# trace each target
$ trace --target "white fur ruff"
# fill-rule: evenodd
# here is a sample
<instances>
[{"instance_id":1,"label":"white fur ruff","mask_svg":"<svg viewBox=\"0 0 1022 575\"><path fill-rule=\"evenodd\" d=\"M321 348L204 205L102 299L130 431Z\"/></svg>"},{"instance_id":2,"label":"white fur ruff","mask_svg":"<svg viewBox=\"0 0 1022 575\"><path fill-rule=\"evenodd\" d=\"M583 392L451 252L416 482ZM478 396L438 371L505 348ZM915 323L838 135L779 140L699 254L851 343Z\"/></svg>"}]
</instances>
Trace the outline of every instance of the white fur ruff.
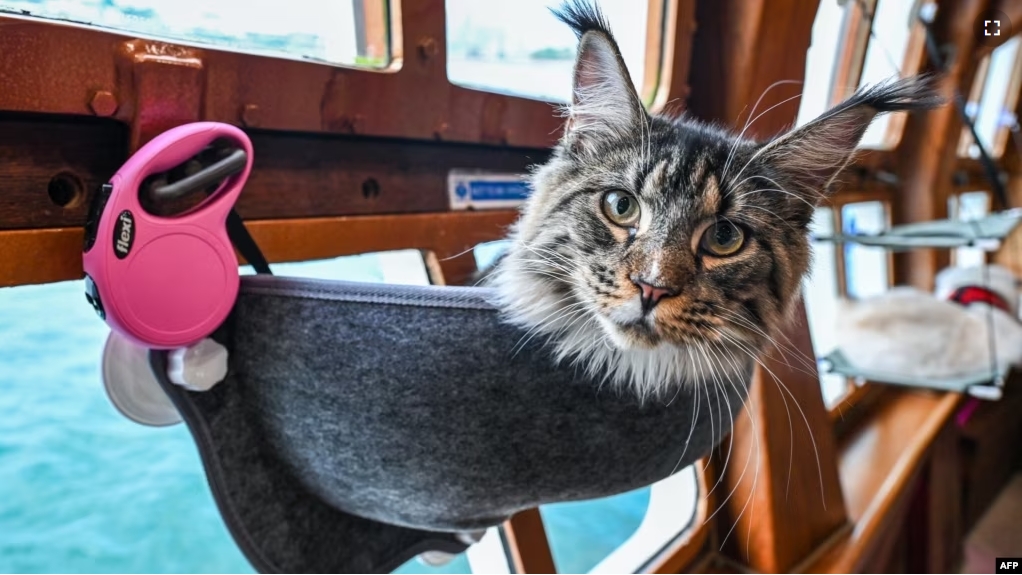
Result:
<instances>
[{"instance_id":1,"label":"white fur ruff","mask_svg":"<svg viewBox=\"0 0 1022 575\"><path fill-rule=\"evenodd\" d=\"M497 270L491 285L497 289L497 306L504 311L506 321L528 330L516 347L516 351L534 338L540 338L553 346L554 356L558 362L569 361L592 379L618 387L626 387L642 400L652 399L670 400L677 392L679 385L703 383L724 391L727 385L744 385L744 375L749 356L745 349L723 344L692 345L683 347L666 343L653 348L638 348L622 349L613 343L605 330L600 325L601 315L583 304L566 302L534 277L525 277L526 272L511 255Z\"/></svg>"}]
</instances>

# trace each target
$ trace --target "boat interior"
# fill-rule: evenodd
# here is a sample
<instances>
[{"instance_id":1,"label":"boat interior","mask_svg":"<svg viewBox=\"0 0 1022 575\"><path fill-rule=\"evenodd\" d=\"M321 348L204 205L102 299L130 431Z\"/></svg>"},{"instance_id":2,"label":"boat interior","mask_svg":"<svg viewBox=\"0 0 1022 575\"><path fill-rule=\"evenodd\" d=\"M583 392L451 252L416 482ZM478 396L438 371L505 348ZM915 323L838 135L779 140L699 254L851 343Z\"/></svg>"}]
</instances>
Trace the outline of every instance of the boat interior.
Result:
<instances>
[{"instance_id":1,"label":"boat interior","mask_svg":"<svg viewBox=\"0 0 1022 575\"><path fill-rule=\"evenodd\" d=\"M851 343L842 355L827 354L852 338L834 327L844 302L871 301L899 285L933 300L942 271L958 267L1005 270L1022 287L1022 98L1022 1L999 0L602 0L602 6L648 113L693 118L764 143L836 106L860 88L892 77L930 74L945 106L890 114L873 122L809 225L814 260L791 318L754 365L743 408L709 417L723 438L652 484L601 490L604 499L565 497L522 509L460 545L409 548L365 569L406 573L692 573L1020 573L997 563L1022 553L1022 374L1012 362L950 380L856 364ZM160 0L129 10L113 0L80 5L126 16L101 20L55 1L0 0L0 325L0 394L13 395L21 361L44 362L33 378L47 378L46 361L18 341L16 326L41 321L63 330L60 313L20 314L14 295L51 284L70 285L94 327L106 329L81 294L100 282L82 248L96 198L129 160L174 129L212 122L248 143L243 191L235 197L232 259L259 268L261 258L281 276L291 266L374 257L382 267L373 281L420 284L454 290L477 283L486 250L506 239L526 200L528 175L551 158L566 127L561 105L571 101L575 36L549 13L561 2L474 0L331 0L287 9L283 3L224 4L222 19L189 24L205 37L173 23L200 13ZM153 563L32 563L24 550L28 539L49 545L48 527L7 518L0 504L0 572L162 570ZM26 477L0 443L0 500L40 501L59 492ZM257 571L322 568L351 573L363 563L258 563L263 544L245 543L230 524L231 534ZM261 19L284 29L295 11L318 11L318 31L299 37L245 30L245 22ZM937 350L916 361L937 363L956 353L941 331L907 325L914 346ZM1021 355L984 314L960 337ZM536 439L525 416L500 431L521 455ZM195 435L199 424L183 408L203 410L201 390L171 398ZM337 532L330 545L371 549L372 535ZM491 474L532 478L527 456ZM208 455L190 466L205 472L226 515ZM98 369L83 376L90 396L103 397ZM443 346L425 318L418 346ZM380 349L377 361L404 365L396 353ZM407 326L392 318L386 327L400 341ZM146 241L115 222L127 245ZM331 502L327 483L310 490ZM204 554L199 545L179 550L179 555ZM596 526L624 533L601 539ZM1007 306L1019 322L1017 292ZM321 326L316 310L301 325ZM411 414L372 411L397 421ZM427 529L409 518L401 528ZM39 416L24 427L51 425ZM259 248L239 246L238 233ZM220 520L214 511L193 521ZM162 434L145 439L157 450ZM460 366L469 382L473 362ZM234 568L213 562L211 573ZM114 312L105 293L107 323Z\"/></svg>"}]
</instances>

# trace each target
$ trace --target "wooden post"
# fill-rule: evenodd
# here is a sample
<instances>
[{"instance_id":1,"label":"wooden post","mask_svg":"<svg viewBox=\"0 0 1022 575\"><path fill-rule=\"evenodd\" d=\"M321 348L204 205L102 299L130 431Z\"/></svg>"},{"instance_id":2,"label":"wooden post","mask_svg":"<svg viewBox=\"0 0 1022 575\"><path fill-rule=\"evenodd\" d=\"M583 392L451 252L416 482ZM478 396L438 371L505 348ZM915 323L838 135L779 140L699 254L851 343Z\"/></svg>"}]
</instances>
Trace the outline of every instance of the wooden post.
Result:
<instances>
[{"instance_id":1,"label":"wooden post","mask_svg":"<svg viewBox=\"0 0 1022 575\"><path fill-rule=\"evenodd\" d=\"M772 351L756 371L748 405L736 422L731 442L718 450L713 468L720 470L713 492L717 545L726 556L761 572L788 571L847 522L838 472L835 447L828 413L824 404L803 306L796 318L780 341L790 342L794 350ZM698 29L695 40L691 85L700 87L689 99L689 111L696 116L742 128L746 118L778 105L748 128L746 135L761 138L774 135L789 127L796 119L805 71L805 56L819 2L808 0L770 1L726 0L722 2L701 2L697 8ZM769 89L754 113L750 107Z\"/></svg>"}]
</instances>

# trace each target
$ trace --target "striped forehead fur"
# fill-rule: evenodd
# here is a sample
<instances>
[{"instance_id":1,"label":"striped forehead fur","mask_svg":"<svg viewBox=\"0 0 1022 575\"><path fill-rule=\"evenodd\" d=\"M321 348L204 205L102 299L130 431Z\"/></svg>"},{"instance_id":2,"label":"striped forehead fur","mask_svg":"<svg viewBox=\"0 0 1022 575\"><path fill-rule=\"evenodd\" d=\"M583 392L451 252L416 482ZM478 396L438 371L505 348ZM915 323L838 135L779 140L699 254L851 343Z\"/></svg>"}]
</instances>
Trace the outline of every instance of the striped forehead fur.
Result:
<instances>
[{"instance_id":1,"label":"striped forehead fur","mask_svg":"<svg viewBox=\"0 0 1022 575\"><path fill-rule=\"evenodd\" d=\"M783 326L798 299L801 280L810 267L808 228L814 209L837 171L848 162L858 141L876 113L927 108L940 104L928 82L914 78L863 90L809 124L764 144L691 119L650 115L643 109L608 26L598 8L583 0L573 0L556 13L581 39L565 133L550 160L531 174L532 193L511 233L511 247L487 281L497 288L498 302L507 320L548 341L559 360L572 362L592 377L629 390L642 398L669 397L682 385L696 381L719 386L736 380ZM611 192L637 202L639 216L625 227L610 220L605 203ZM724 256L706 252L707 235L723 227L740 236L740 248ZM655 302L643 301L643 286L655 286L668 295Z\"/></svg>"}]
</instances>

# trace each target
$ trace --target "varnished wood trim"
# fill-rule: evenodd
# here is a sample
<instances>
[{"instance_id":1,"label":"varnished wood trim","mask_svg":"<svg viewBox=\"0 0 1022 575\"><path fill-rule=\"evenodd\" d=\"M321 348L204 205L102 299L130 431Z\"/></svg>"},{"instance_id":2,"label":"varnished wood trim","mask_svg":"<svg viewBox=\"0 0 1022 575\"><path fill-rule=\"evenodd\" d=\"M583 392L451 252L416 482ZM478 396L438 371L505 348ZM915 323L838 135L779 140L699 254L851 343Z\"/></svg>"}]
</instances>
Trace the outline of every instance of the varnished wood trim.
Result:
<instances>
[{"instance_id":1,"label":"varnished wood trim","mask_svg":"<svg viewBox=\"0 0 1022 575\"><path fill-rule=\"evenodd\" d=\"M512 563L516 573L528 574L537 573L557 573L539 509L530 509L517 514L504 524L504 532L510 551Z\"/></svg>"},{"instance_id":2,"label":"varnished wood trim","mask_svg":"<svg viewBox=\"0 0 1022 575\"><path fill-rule=\"evenodd\" d=\"M687 108L687 100L690 94L689 75L693 50L693 37L696 30L696 0L661 0L663 8L663 39L656 57L658 63L657 74L658 80L651 95L650 111L674 114ZM654 54L652 44L647 47L647 70L650 70L650 60Z\"/></svg>"},{"instance_id":3,"label":"varnished wood trim","mask_svg":"<svg viewBox=\"0 0 1022 575\"><path fill-rule=\"evenodd\" d=\"M902 76L908 76L917 73L925 50L925 29L918 21L914 21L910 27L909 38L900 69ZM907 113L896 113L891 115L882 143L883 148L888 149L896 148L900 143L907 117Z\"/></svg>"},{"instance_id":4,"label":"varnished wood trim","mask_svg":"<svg viewBox=\"0 0 1022 575\"><path fill-rule=\"evenodd\" d=\"M913 482L924 465L930 447L954 414L962 399L962 395L900 389L891 391L887 400L842 442L840 449L841 474L850 518L855 525L853 530L837 542L814 563L805 565L803 573L847 573L858 572L884 538L901 525Z\"/></svg>"},{"instance_id":5,"label":"varnished wood trim","mask_svg":"<svg viewBox=\"0 0 1022 575\"><path fill-rule=\"evenodd\" d=\"M643 73L643 81L639 89L640 96L644 102L651 102L655 95L662 76L662 54L665 43L665 30L673 26L674 22L665 22L664 18L671 8L667 4L674 4L677 0L647 0L646 39Z\"/></svg>"},{"instance_id":6,"label":"varnished wood trim","mask_svg":"<svg viewBox=\"0 0 1022 575\"><path fill-rule=\"evenodd\" d=\"M830 107L837 105L851 94L859 83L870 37L871 28L876 12L876 0L865 0L847 3L841 29L842 38L840 48L836 57L834 76L830 87L829 102ZM864 5L868 11L864 13Z\"/></svg>"},{"instance_id":7,"label":"varnished wood trim","mask_svg":"<svg viewBox=\"0 0 1022 575\"><path fill-rule=\"evenodd\" d=\"M27 284L37 284L78 279L82 278L82 255L84 232L82 228L58 228L60 229L26 230L0 232L0 287L6 287Z\"/></svg>"},{"instance_id":8,"label":"varnished wood trim","mask_svg":"<svg viewBox=\"0 0 1022 575\"><path fill-rule=\"evenodd\" d=\"M0 75L6 80L0 94L0 109L11 111L110 117L132 125L132 149L168 127L204 119L271 130L358 134L391 137L547 147L557 140L561 123L548 102L451 85L446 74L446 43L443 0L393 0L391 6L393 60L385 70L372 70L234 52L207 46L195 46L137 38L135 34L6 15L0 16L0 53L20 54L18 58L0 59ZM97 112L91 105L90 92L103 91L113 103ZM179 61L186 57L194 73L182 74ZM163 116L158 118L151 113L157 106ZM162 55L158 62L149 54Z\"/></svg>"},{"instance_id":9,"label":"varnished wood trim","mask_svg":"<svg viewBox=\"0 0 1022 575\"><path fill-rule=\"evenodd\" d=\"M517 216L516 211L503 210L499 211L474 211L405 215L363 216L285 220L247 221L248 228L268 259L273 262L315 260L362 253L407 249L425 249L434 251L449 283L457 283L474 268L474 259L470 250L475 245L505 237L507 228ZM0 231L0 287L24 284L35 284L82 278L82 254L83 230L78 228Z\"/></svg>"},{"instance_id":10,"label":"varnished wood trim","mask_svg":"<svg viewBox=\"0 0 1022 575\"><path fill-rule=\"evenodd\" d=\"M840 440L852 430L858 428L882 399L884 394L889 388L884 385L867 382L862 385L851 384L851 391L842 398L834 407L829 410L835 436Z\"/></svg>"}]
</instances>

